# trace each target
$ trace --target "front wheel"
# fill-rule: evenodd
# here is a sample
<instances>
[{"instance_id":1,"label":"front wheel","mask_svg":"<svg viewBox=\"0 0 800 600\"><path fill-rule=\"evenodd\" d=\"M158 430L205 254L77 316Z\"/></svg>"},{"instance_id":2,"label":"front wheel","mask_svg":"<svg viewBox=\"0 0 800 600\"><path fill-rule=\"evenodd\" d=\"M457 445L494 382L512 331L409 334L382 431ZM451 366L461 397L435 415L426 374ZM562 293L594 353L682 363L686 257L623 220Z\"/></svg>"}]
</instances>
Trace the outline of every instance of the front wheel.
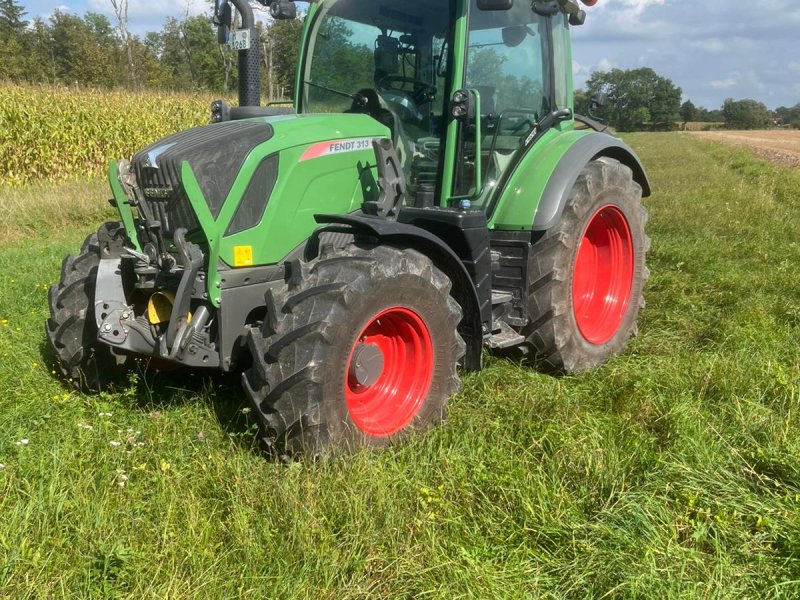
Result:
<instances>
[{"instance_id":1,"label":"front wheel","mask_svg":"<svg viewBox=\"0 0 800 600\"><path fill-rule=\"evenodd\" d=\"M529 305L530 324L521 331L526 338L523 349L537 366L548 372L569 374L581 372L601 365L622 351L630 338L636 333L639 310L644 307L643 286L649 274L646 265L646 254L651 243L644 231L648 215L641 203L642 191L629 168L615 160L603 157L588 164L577 180L558 224L534 240Z\"/></svg>"},{"instance_id":2,"label":"front wheel","mask_svg":"<svg viewBox=\"0 0 800 600\"><path fill-rule=\"evenodd\" d=\"M79 387L87 391L96 391L109 385L120 373L126 357L114 354L109 347L98 342L94 308L97 273L101 258L101 247L96 233L86 239L79 254L66 257L63 261L59 283L49 289L49 303L50 317L45 325L45 332L61 373ZM114 232L119 224L108 224L103 227Z\"/></svg>"},{"instance_id":3,"label":"front wheel","mask_svg":"<svg viewBox=\"0 0 800 600\"><path fill-rule=\"evenodd\" d=\"M363 446L382 446L442 420L448 398L460 388L456 365L465 352L465 344L457 331L462 309L450 295L451 281L425 256L411 249L353 244L346 248L331 252L304 266L302 282L283 292L267 295L267 316L261 328L252 328L248 338L254 366L243 374L243 385L252 402L266 441L281 453L316 455L346 451Z\"/></svg>"}]
</instances>

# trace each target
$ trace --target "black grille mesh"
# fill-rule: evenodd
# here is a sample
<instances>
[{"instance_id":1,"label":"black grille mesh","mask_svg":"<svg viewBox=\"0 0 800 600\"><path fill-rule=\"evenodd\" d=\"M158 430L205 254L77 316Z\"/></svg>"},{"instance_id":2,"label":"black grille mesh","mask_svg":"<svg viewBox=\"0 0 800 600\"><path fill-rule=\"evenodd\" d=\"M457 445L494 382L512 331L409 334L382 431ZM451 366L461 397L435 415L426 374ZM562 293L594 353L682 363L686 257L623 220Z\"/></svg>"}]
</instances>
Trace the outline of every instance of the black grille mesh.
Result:
<instances>
[{"instance_id":1,"label":"black grille mesh","mask_svg":"<svg viewBox=\"0 0 800 600\"><path fill-rule=\"evenodd\" d=\"M272 127L261 121L241 121L215 124L188 130L163 139L135 155L131 162L141 194L140 200L154 217L160 221L165 235L171 236L177 228L195 229L199 226L181 184L180 171L183 160L189 162L213 214L216 218L245 160L253 148L269 140L273 134Z\"/></svg>"}]
</instances>

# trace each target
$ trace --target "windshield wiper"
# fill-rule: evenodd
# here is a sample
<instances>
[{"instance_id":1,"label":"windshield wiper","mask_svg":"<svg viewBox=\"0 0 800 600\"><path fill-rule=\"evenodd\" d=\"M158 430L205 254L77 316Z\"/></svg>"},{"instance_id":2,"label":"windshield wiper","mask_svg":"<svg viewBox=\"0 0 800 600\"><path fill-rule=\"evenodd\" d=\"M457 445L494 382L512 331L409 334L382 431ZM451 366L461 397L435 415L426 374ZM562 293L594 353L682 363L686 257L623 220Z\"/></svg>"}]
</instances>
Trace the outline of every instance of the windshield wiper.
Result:
<instances>
[{"instance_id":1,"label":"windshield wiper","mask_svg":"<svg viewBox=\"0 0 800 600\"><path fill-rule=\"evenodd\" d=\"M348 98L359 104L362 109L368 106L368 99L361 94L351 94L334 89L308 80L304 80L305 84L321 89L340 96Z\"/></svg>"}]
</instances>

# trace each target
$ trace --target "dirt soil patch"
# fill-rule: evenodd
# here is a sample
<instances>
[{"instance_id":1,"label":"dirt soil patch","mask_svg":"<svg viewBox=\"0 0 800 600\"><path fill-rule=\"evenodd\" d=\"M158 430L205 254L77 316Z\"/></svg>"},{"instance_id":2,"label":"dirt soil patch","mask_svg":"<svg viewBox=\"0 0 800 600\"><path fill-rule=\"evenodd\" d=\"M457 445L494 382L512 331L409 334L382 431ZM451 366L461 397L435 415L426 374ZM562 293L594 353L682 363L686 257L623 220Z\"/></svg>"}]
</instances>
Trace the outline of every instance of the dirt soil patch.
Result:
<instances>
[{"instance_id":1,"label":"dirt soil patch","mask_svg":"<svg viewBox=\"0 0 800 600\"><path fill-rule=\"evenodd\" d=\"M691 132L690 135L702 138L750 148L761 158L780 165L800 169L800 131L790 130L766 130L762 131L724 131L702 132Z\"/></svg>"}]
</instances>

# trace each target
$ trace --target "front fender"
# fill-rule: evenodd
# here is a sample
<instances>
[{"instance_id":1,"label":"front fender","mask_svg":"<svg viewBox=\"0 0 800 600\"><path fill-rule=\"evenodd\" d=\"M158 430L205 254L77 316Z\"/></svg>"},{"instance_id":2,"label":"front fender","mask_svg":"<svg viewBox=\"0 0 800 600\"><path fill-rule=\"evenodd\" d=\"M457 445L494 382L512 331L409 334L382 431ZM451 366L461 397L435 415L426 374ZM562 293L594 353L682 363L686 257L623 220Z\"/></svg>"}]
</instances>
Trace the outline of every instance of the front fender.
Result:
<instances>
[{"instance_id":1,"label":"front fender","mask_svg":"<svg viewBox=\"0 0 800 600\"><path fill-rule=\"evenodd\" d=\"M384 241L418 250L430 258L436 266L450 278L453 284L453 295L462 307L463 317L459 330L468 346L463 367L470 370L480 370L482 366L481 357L483 342L483 326L479 299L475 286L468 272L459 258L447 244L431 232L416 226L367 216L351 214L349 215L315 215L315 219L319 224L342 225L352 230L365 232ZM317 235L330 228L322 228L316 232Z\"/></svg>"}]
</instances>

